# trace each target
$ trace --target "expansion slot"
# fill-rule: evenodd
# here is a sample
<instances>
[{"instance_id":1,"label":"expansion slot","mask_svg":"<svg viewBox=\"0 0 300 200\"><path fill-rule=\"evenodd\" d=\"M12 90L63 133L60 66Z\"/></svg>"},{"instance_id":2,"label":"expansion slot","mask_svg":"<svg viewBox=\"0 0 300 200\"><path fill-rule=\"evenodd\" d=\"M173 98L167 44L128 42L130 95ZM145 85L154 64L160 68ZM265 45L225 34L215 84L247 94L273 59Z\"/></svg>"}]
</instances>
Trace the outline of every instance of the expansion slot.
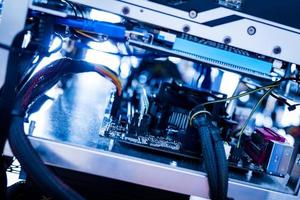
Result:
<instances>
[{"instance_id":1,"label":"expansion slot","mask_svg":"<svg viewBox=\"0 0 300 200\"><path fill-rule=\"evenodd\" d=\"M270 73L272 69L272 63L253 58L216 48L212 47L202 44L194 42L189 41L184 39L176 38L172 49L160 46L153 44L133 40L129 40L129 44L148 49L167 53L173 56L176 56L185 59L206 63L220 68L226 70L239 73L245 74L249 76L261 78L266 79L271 79Z\"/></svg>"}]
</instances>

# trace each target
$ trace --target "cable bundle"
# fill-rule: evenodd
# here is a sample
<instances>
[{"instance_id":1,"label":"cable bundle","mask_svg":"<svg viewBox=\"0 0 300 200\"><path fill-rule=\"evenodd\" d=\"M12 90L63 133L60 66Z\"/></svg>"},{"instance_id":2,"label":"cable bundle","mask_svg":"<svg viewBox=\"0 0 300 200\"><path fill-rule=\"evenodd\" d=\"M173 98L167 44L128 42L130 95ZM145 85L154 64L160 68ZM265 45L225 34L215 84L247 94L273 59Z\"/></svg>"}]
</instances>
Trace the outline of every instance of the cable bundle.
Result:
<instances>
[{"instance_id":1,"label":"cable bundle","mask_svg":"<svg viewBox=\"0 0 300 200\"><path fill-rule=\"evenodd\" d=\"M223 141L220 135L219 129L212 124L210 117L210 113L202 107L198 107L197 112L198 114L193 117L191 122L194 127L197 128L201 144L205 167L207 173L209 186L210 190L210 198L213 200L223 200L227 199L228 183L228 165L223 144Z\"/></svg>"},{"instance_id":2,"label":"cable bundle","mask_svg":"<svg viewBox=\"0 0 300 200\"><path fill-rule=\"evenodd\" d=\"M111 80L116 86L118 91L118 95L121 95L122 90L120 81L116 75L106 67L93 65L84 61L77 61L65 58L63 58L48 65L38 72L28 81L25 84L20 90L18 94L16 104L13 111L12 122L9 137L9 142L13 152L19 161L21 165L32 179L39 185L51 196L55 197L56 199L83 200L84 198L65 184L51 171L43 164L43 162L31 144L24 132L24 118L28 106L42 94L56 84L62 76L69 74L87 72L96 72L102 76Z\"/></svg>"}]
</instances>

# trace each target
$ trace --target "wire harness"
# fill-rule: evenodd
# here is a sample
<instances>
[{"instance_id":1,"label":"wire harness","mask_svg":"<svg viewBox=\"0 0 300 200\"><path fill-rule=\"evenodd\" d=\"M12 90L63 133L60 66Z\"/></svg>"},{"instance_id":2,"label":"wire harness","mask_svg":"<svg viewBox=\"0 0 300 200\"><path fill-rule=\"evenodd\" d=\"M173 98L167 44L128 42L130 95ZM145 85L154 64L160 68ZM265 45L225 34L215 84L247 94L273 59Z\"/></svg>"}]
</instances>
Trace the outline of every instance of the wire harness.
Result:
<instances>
[{"instance_id":1,"label":"wire harness","mask_svg":"<svg viewBox=\"0 0 300 200\"><path fill-rule=\"evenodd\" d=\"M97 66L83 61L79 61L63 58L48 65L38 72L29 80L28 80L20 90L17 96L16 102L12 114L12 121L9 136L9 142L14 154L19 161L21 165L32 179L41 186L43 190L51 196L57 199L76 200L83 200L83 197L61 181L53 172L46 167L38 154L32 146L24 131L24 116L26 115L26 111L30 104L46 91L55 85L59 81L62 76L70 74L86 72L96 72L106 78L109 78L116 86L118 91L118 95L121 95L121 83L114 73L104 66Z\"/></svg>"},{"instance_id":2,"label":"wire harness","mask_svg":"<svg viewBox=\"0 0 300 200\"><path fill-rule=\"evenodd\" d=\"M197 114L192 118L192 126L197 129L200 139L205 168L207 173L209 186L210 190L210 198L213 200L223 200L227 199L228 183L228 165L226 157L222 138L221 138L219 129L212 124L212 120L210 118L211 114L207 111L201 106L197 106L195 109Z\"/></svg>"}]
</instances>

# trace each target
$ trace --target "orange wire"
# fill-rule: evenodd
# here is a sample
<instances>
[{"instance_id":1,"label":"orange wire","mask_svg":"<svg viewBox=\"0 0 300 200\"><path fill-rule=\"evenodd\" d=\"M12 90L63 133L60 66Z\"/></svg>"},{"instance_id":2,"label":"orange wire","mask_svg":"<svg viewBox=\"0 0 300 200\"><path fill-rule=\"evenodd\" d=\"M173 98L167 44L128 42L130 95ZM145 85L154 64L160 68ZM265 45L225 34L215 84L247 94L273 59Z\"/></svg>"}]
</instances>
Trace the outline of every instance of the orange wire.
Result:
<instances>
[{"instance_id":1,"label":"orange wire","mask_svg":"<svg viewBox=\"0 0 300 200\"><path fill-rule=\"evenodd\" d=\"M107 77L111 79L112 83L113 82L117 89L119 97L121 94L122 90L122 86L121 81L118 79L119 78L110 72L106 70L100 66L95 66L96 71L97 71Z\"/></svg>"}]
</instances>

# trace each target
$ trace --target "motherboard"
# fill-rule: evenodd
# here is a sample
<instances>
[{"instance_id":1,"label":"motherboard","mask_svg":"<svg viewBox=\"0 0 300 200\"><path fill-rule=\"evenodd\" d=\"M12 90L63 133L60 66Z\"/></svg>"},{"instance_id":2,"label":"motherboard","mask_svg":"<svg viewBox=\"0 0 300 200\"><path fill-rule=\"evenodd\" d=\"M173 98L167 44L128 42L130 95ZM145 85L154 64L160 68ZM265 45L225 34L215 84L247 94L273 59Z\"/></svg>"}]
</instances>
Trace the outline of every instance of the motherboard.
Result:
<instances>
[{"instance_id":1,"label":"motherboard","mask_svg":"<svg viewBox=\"0 0 300 200\"><path fill-rule=\"evenodd\" d=\"M138 85L128 88L129 92L124 95L119 99L114 99L110 104L111 110L108 109L103 120L100 136L111 139L116 143L153 154L171 156L179 159L202 162L201 142L196 130L191 126L190 121L192 111L197 104L226 98L226 95L216 92L208 91L204 89L196 89L179 83L175 81L163 82L155 89L148 86ZM243 136L242 139L243 146L237 147L237 139L232 133L236 128L237 122L231 119L227 113L225 108L226 104L221 102L207 106L207 108L212 115L213 123L221 129L220 134L224 141L224 145L227 150L228 166L233 171L245 173L250 171L258 175L269 174L277 176L284 177L287 172L287 165L283 163L290 160L292 155L293 147L286 143L285 139L272 130L267 128L256 128L251 136ZM273 150L268 150L273 147L278 151L277 159L283 159L281 167L279 166L272 168L274 160ZM264 157L256 158L263 152ZM265 134L272 135L264 139ZM286 155L282 156L282 150ZM260 140L256 139L261 136ZM274 141L277 145L273 145Z\"/></svg>"}]
</instances>

